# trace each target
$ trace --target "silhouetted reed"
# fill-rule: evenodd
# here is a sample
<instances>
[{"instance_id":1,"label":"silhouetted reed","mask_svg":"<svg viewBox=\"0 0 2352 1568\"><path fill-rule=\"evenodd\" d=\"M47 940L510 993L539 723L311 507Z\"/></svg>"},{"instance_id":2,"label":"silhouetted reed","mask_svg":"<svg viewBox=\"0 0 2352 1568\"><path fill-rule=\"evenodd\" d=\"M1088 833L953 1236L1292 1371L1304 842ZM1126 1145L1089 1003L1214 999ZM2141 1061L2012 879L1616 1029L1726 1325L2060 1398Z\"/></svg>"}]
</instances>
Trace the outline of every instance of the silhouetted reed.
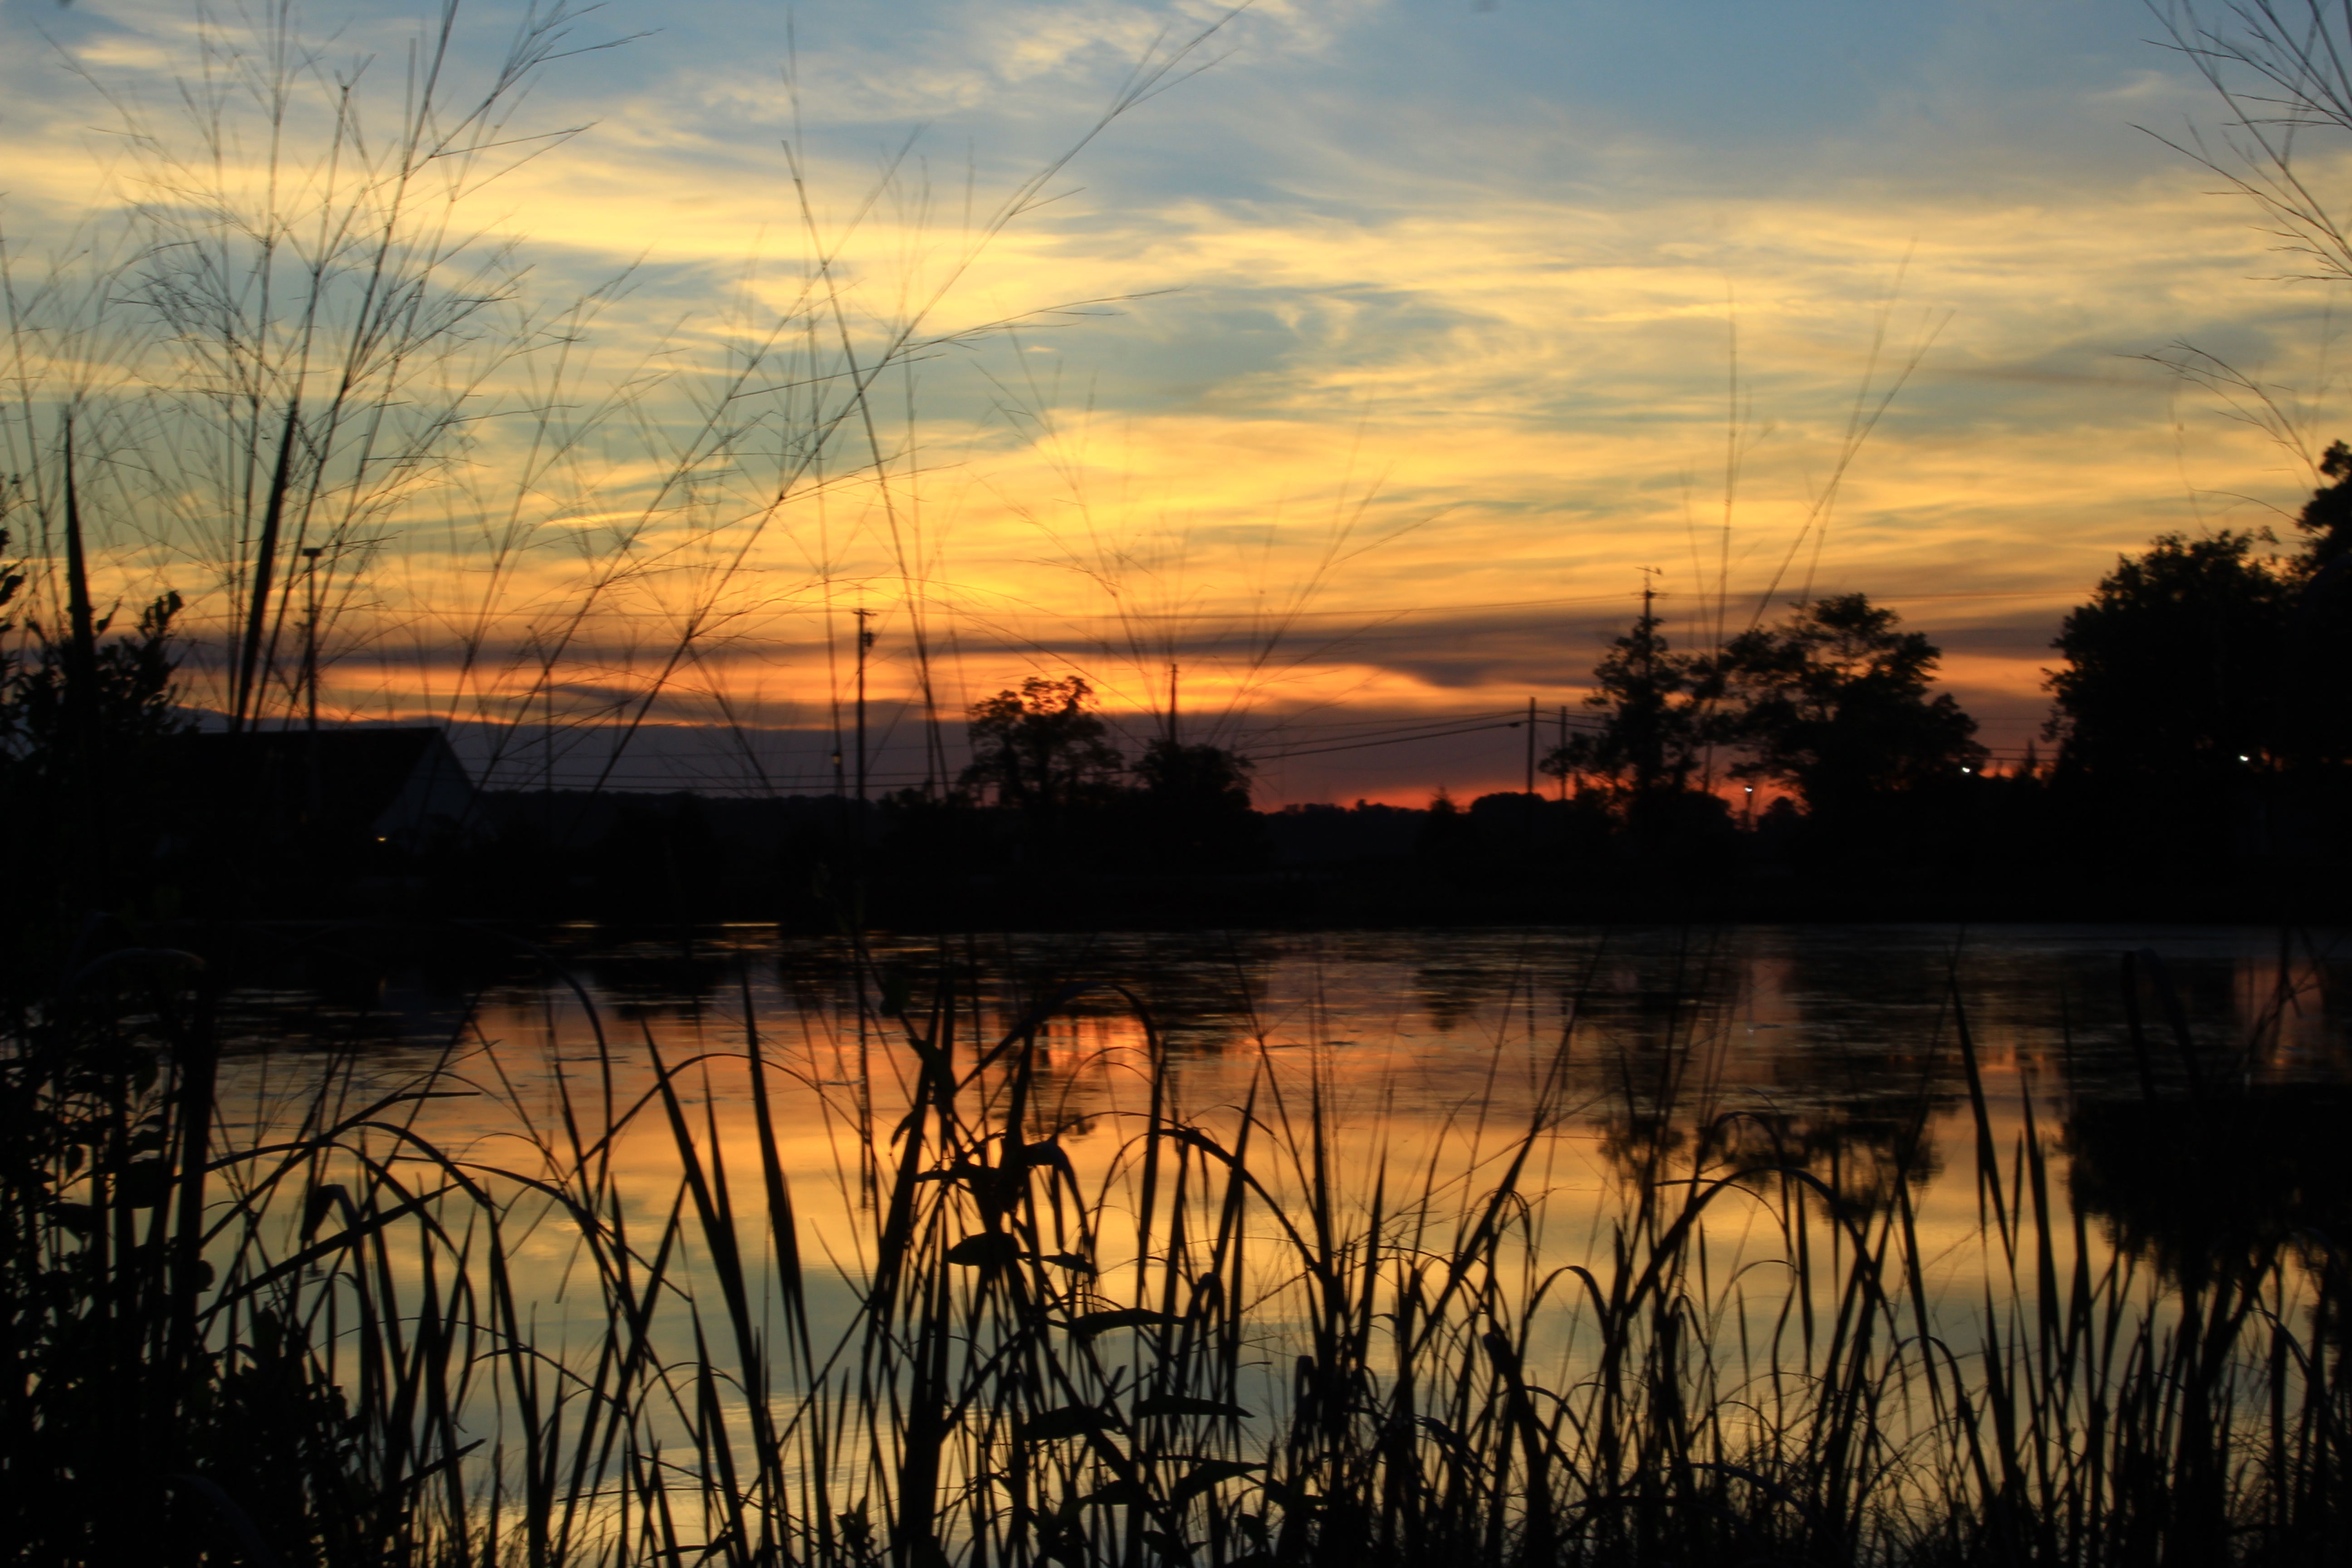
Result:
<instances>
[{"instance_id":1,"label":"silhouetted reed","mask_svg":"<svg viewBox=\"0 0 2352 1568\"><path fill-rule=\"evenodd\" d=\"M1623 1091L1622 1204L1579 1254L1543 1173L1587 1107L1572 1100L1573 1026L1547 1056L1517 1130L1415 1155L1368 1156L1320 1069L1263 1049L1237 1105L1197 1109L1143 1005L1112 986L1091 989L1131 1012L1132 1101L1067 1137L1068 1043L1048 1033L1087 987L992 1023L972 973L947 961L924 981L859 960L856 1009L839 1039L782 1042L740 986L732 1034L692 1053L613 1037L575 984L595 1045L527 1083L521 1056L457 1046L412 1083L378 1087L360 1055L333 1057L275 1129L224 1120L213 977L186 954L126 946L84 957L5 1060L5 1530L36 1561L68 1563L1080 1564L1340 1563L2307 1563L2343 1562L2346 1428L2340 1264L2325 1240L2186 1275L2097 1245L2052 1185L2051 1140L2029 1098L2007 1147L1960 1018L1974 1134L1982 1301L1944 1300L1906 1172L1857 1204L1737 1117L1703 1118L1675 1086ZM786 1145L829 1129L847 1233L824 1234ZM466 1096L505 1132L471 1142L428 1132L435 1097ZM816 1099L827 1129L784 1112Z\"/></svg>"}]
</instances>

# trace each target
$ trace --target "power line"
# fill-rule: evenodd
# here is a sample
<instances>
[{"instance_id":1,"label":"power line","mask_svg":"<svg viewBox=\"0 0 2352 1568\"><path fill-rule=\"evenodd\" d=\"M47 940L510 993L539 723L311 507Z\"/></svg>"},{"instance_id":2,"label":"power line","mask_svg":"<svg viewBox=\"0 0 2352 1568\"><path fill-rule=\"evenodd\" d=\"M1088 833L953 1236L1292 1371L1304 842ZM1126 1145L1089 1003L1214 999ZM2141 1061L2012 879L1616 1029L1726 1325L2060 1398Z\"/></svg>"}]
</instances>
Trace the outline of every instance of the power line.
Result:
<instances>
[{"instance_id":1,"label":"power line","mask_svg":"<svg viewBox=\"0 0 2352 1568\"><path fill-rule=\"evenodd\" d=\"M1381 720L1302 721L1237 737L1232 749L1254 762L1275 762L1520 729L1529 722L1517 709L1510 709L1402 722ZM825 766L814 763L805 771L817 782L804 783L802 770L793 769L793 781L757 783L747 775L740 750L729 749L676 755L667 767L651 760L623 772L588 770L565 777L501 761L486 768L480 787L518 787L505 781L512 775L552 788L572 787L578 780L603 777L631 791L717 786L757 794L837 794L825 776ZM928 772L869 769L868 783L889 784L928 783L934 776ZM1545 715L1538 729L1556 724L1588 731L1604 727L1607 721L1586 714ZM1988 745L1985 753L1993 762L2021 762L2040 752L2031 742L2025 745ZM1284 732L1304 729L1324 731L1327 736L1307 736L1306 744L1283 739Z\"/></svg>"},{"instance_id":2,"label":"power line","mask_svg":"<svg viewBox=\"0 0 2352 1568\"><path fill-rule=\"evenodd\" d=\"M1011 622L1023 619L1056 621L1166 622L1230 625L1237 636L1253 622L1285 622L1308 618L1361 618L1372 621L1407 617L1440 616L1490 610L1529 609L1627 602L1639 595L1613 593L1511 601L1470 602L1465 604L1287 610L1249 609L1150 612L1083 610L1059 612L1038 607L991 612L965 609L957 613L978 622ZM2013 599L2080 601L2080 590L2072 588L1927 591L1871 595L1873 603L1906 603ZM1661 588L1653 592L1655 598L1691 597Z\"/></svg>"}]
</instances>

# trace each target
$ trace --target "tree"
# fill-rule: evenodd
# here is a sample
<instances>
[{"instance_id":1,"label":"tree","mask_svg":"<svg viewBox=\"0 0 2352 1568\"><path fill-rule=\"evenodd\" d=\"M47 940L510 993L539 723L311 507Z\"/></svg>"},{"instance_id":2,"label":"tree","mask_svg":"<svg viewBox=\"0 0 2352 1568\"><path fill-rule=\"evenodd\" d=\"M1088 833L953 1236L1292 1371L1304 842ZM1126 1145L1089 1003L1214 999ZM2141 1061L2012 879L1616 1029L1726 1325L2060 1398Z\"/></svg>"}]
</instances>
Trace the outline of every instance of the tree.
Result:
<instances>
[{"instance_id":1,"label":"tree","mask_svg":"<svg viewBox=\"0 0 2352 1568\"><path fill-rule=\"evenodd\" d=\"M65 626L10 618L28 578L22 565L0 561L0 813L18 827L10 868L16 910L40 936L7 933L17 947L69 931L94 908L126 909L147 900L159 875L159 854L176 784L167 762L169 741L190 725L178 700L177 594L165 594L141 611L135 631L116 630L114 615L92 613L85 593L73 593ZM11 535L0 527L0 557L7 552Z\"/></svg>"},{"instance_id":2,"label":"tree","mask_svg":"<svg viewBox=\"0 0 2352 1568\"><path fill-rule=\"evenodd\" d=\"M1208 743L1183 743L1163 736L1150 741L1134 768L1139 782L1150 797L1205 809L1249 807L1253 763L1240 753Z\"/></svg>"},{"instance_id":3,"label":"tree","mask_svg":"<svg viewBox=\"0 0 2352 1568\"><path fill-rule=\"evenodd\" d=\"M2283 634L2294 588L2288 564L2256 551L2268 538L2257 533L2225 531L2209 537L2163 534L2142 555L2119 557L2116 570L2101 579L2091 601L2067 615L2054 646L2067 664L2046 677L2056 708L2045 733L2063 743L2060 768L2067 774L2114 784L2159 784L2174 791L2269 763L2279 728Z\"/></svg>"},{"instance_id":4,"label":"tree","mask_svg":"<svg viewBox=\"0 0 2352 1568\"><path fill-rule=\"evenodd\" d=\"M1542 759L1540 770L1553 778L1596 779L1623 805L1685 789L1707 744L1706 700L1710 693L1709 672L1697 659L1672 651L1646 592L1643 611L1629 632L1617 639L1593 672L1596 688L1584 705L1604 716L1599 728L1577 734Z\"/></svg>"},{"instance_id":5,"label":"tree","mask_svg":"<svg viewBox=\"0 0 2352 1568\"><path fill-rule=\"evenodd\" d=\"M1101 798L1125 767L1119 753L1106 742L1106 724L1089 710L1093 689L1080 677L1055 680L1028 677L1018 691L1005 689L970 707L968 730L974 759L959 778L962 789L988 794L997 805L1045 818L1056 817L1070 806Z\"/></svg>"},{"instance_id":6,"label":"tree","mask_svg":"<svg viewBox=\"0 0 2352 1568\"><path fill-rule=\"evenodd\" d=\"M1186 743L1162 735L1149 742L1135 764L1138 841L1130 849L1167 870L1195 871L1234 868L1256 859L1262 847L1262 826L1252 806L1250 760L1236 752L1210 743Z\"/></svg>"},{"instance_id":7,"label":"tree","mask_svg":"<svg viewBox=\"0 0 2352 1568\"><path fill-rule=\"evenodd\" d=\"M2296 525L2304 539L2302 550L2287 565L2291 599L2284 620L2278 728L2273 742L2285 765L2311 776L2332 773L2338 786L2352 769L2352 708L2340 689L2345 670L2352 668L2352 449L2340 441L2329 445L2319 468L2333 483L2317 489L2299 513Z\"/></svg>"},{"instance_id":8,"label":"tree","mask_svg":"<svg viewBox=\"0 0 2352 1568\"><path fill-rule=\"evenodd\" d=\"M2319 465L2319 473L2335 482L2317 489L2297 515L2296 529L2305 538L2303 550L2289 570L2302 580L2314 577L2352 552L2352 449L2340 440L2329 444Z\"/></svg>"},{"instance_id":9,"label":"tree","mask_svg":"<svg viewBox=\"0 0 2352 1568\"><path fill-rule=\"evenodd\" d=\"M191 728L189 717L176 705L178 653L173 645L173 624L183 606L178 594L169 592L142 609L135 631L93 645L86 659L76 660L69 639L53 637L36 626L32 658L7 670L0 695L0 753L18 771L37 769L53 773L72 766L93 777L127 765L151 763L154 742ZM103 637L112 628L111 616L95 620L92 637ZM7 534L0 531L0 548L5 548ZM90 787L86 777L76 787Z\"/></svg>"},{"instance_id":10,"label":"tree","mask_svg":"<svg viewBox=\"0 0 2352 1568\"><path fill-rule=\"evenodd\" d=\"M1940 654L1920 633L1898 631L1899 616L1855 593L1797 605L1780 626L1753 628L1727 643L1717 667L1727 699L1719 733L1743 746L1748 755L1732 770L1737 777L1773 779L1796 790L1811 813L1843 810L1880 795L1910 790L1980 767L1988 753L1974 739L1976 724L1949 693L1928 696Z\"/></svg>"}]
</instances>

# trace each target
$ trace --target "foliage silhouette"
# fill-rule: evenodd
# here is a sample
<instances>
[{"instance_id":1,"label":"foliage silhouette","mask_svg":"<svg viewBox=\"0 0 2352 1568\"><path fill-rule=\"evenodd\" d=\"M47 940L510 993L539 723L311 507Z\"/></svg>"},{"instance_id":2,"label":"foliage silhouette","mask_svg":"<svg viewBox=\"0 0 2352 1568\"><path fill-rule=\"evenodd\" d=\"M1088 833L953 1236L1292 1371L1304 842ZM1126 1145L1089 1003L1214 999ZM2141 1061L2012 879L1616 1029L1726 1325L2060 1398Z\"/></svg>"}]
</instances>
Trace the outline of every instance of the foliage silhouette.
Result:
<instances>
[{"instance_id":1,"label":"foliage silhouette","mask_svg":"<svg viewBox=\"0 0 2352 1568\"><path fill-rule=\"evenodd\" d=\"M1701 660L1673 651L1647 593L1642 613L1627 634L1618 638L1593 672L1595 689L1585 706L1603 716L1601 727L1574 735L1543 757L1539 769L1549 777L1593 782L1622 810L1662 792L1684 790L1701 763L1709 737L1707 701L1713 691L1711 674Z\"/></svg>"},{"instance_id":2,"label":"foliage silhouette","mask_svg":"<svg viewBox=\"0 0 2352 1568\"><path fill-rule=\"evenodd\" d=\"M1107 740L1107 725L1094 710L1092 688L1083 678L1073 676L1059 679L1028 677L1018 691L1004 689L971 706L968 733L974 758L960 776L961 786L992 800L996 805L1052 820L1076 805L1100 801L1124 767L1124 761Z\"/></svg>"},{"instance_id":3,"label":"foliage silhouette","mask_svg":"<svg viewBox=\"0 0 2352 1568\"><path fill-rule=\"evenodd\" d=\"M1235 751L1204 742L1188 743L1162 735L1148 742L1134 765L1139 821L1138 830L1147 862L1160 869L1181 871L1225 870L1249 867L1263 857L1262 831L1251 800L1252 763Z\"/></svg>"},{"instance_id":4,"label":"foliage silhouette","mask_svg":"<svg viewBox=\"0 0 2352 1568\"><path fill-rule=\"evenodd\" d=\"M1749 754L1731 769L1735 777L1772 780L1792 788L1814 814L1852 812L1871 797L1939 784L1981 768L1988 753L1974 739L1976 724L1949 693L1928 695L1940 653L1921 633L1898 631L1899 616L1855 592L1799 605L1780 626L1752 629L1727 643L1718 663L1727 698L1721 733L1743 745Z\"/></svg>"},{"instance_id":5,"label":"foliage silhouette","mask_svg":"<svg viewBox=\"0 0 2352 1568\"><path fill-rule=\"evenodd\" d=\"M2340 440L2330 443L2318 466L2321 474L2334 482L2318 488L2298 513L2295 526L2306 542L2297 563L2300 576L2312 577L2352 551L2352 449Z\"/></svg>"},{"instance_id":6,"label":"foliage silhouette","mask_svg":"<svg viewBox=\"0 0 2352 1568\"><path fill-rule=\"evenodd\" d=\"M342 1049L277 1127L219 1114L210 1010L228 971L151 947L110 949L0 1060L0 1523L29 1560L73 1564L614 1564L698 1560L741 1568L1166 1562L1213 1567L1448 1562L1468 1568L1790 1562L1900 1568L1975 1563L2315 1564L2343 1561L2347 1417L2341 1268L2298 1268L2276 1246L2185 1289L2088 1243L2030 1098L2014 1149L1999 1147L1957 997L1981 1193L1999 1193L1969 1237L1915 1201L1931 1101L1889 1102L1848 1138L1719 1110L1706 1085L1696 954L1623 995L1634 1029L1570 1015L1559 1047L1535 1057L1528 1119L1468 1135L1476 1184L1438 1183L1360 1143L1308 1058L1237 1032L1246 1102L1192 1110L1162 1022L1125 987L1068 977L1008 1017L973 963L887 963L856 941L844 956L862 1025L855 1076L819 1083L741 993L740 1037L679 1059L606 1028L583 989L593 1066L462 1110L507 1117L495 1157L436 1142L428 1105L505 1080L455 1053L404 1081ZM1066 1095L1073 1006L1091 989L1133 1033L1122 1135L1086 1150ZM774 1109L804 1093L838 1141L833 1188L873 1232L816 1261L809 1201L827 1179L791 1155ZM1569 1195L1547 1172L1594 1131L1627 1179L1577 1265L1551 1269ZM1972 1252L1998 1299L1953 1305L1927 1273ZM572 1257L558 1321L541 1316L548 1256ZM1431 1001L1500 977L1423 973ZM845 1066L839 1038L816 1022L802 1046ZM584 1058L550 1034L543 1069ZM721 1100L751 1125L723 1136Z\"/></svg>"},{"instance_id":7,"label":"foliage silhouette","mask_svg":"<svg viewBox=\"0 0 2352 1568\"><path fill-rule=\"evenodd\" d=\"M2062 770L2096 775L2108 785L2153 785L2173 790L2206 788L2270 757L2278 726L2277 689L2289 580L2277 558L2256 553L2265 536L2227 530L2205 538L2165 533L2141 555L2123 557L2097 586L2094 599L2069 614L2054 644L2067 663L2047 678L2056 708L2046 734L2063 742Z\"/></svg>"},{"instance_id":8,"label":"foliage silhouette","mask_svg":"<svg viewBox=\"0 0 2352 1568\"><path fill-rule=\"evenodd\" d=\"M90 614L86 595L77 593L67 626L0 619L0 635L16 645L0 644L0 809L11 823L38 829L16 834L10 870L16 891L11 921L33 952L54 946L64 928L91 908L139 903L151 895L167 824L172 784L162 761L169 740L190 726L179 705L173 621L182 608L177 594L166 594L143 607L133 629L110 636L114 616ZM0 613L16 604L29 574L22 567L0 563ZM9 534L0 529L0 557L8 552Z\"/></svg>"}]
</instances>

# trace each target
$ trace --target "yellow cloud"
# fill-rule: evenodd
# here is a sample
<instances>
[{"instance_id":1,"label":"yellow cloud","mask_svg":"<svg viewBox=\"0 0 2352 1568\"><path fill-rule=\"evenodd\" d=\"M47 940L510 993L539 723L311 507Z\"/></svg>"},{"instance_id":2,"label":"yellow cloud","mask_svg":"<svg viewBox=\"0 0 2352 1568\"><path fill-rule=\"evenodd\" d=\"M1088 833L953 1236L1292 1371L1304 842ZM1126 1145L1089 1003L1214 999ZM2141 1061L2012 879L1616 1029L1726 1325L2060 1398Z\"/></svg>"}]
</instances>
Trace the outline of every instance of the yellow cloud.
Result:
<instances>
[{"instance_id":1,"label":"yellow cloud","mask_svg":"<svg viewBox=\"0 0 2352 1568\"><path fill-rule=\"evenodd\" d=\"M604 420L546 469L530 470L540 355L499 369L462 458L378 523L337 599L331 700L338 711L515 717L540 689L547 658L585 717L666 679L678 710L735 690L778 717L825 709L839 688L845 611L862 604L893 617L874 675L877 700L906 700L919 622L945 711L1034 671L1084 670L1123 714L1149 713L1171 658L1201 709L1273 715L1338 703L1428 712L1576 700L1601 641L1655 566L1685 642L1812 586L1884 595L1932 636L1984 633L1947 673L2021 734L2055 618L2114 559L2160 529L2253 521L2310 484L2294 459L2134 358L2185 335L2279 364L2273 378L2317 393L2321 328L2242 212L2180 169L2114 187L1990 181L1981 199L1856 179L1740 195L1545 186L1517 174L1474 185L1397 169L1362 185L1108 202L1080 192L989 237L953 180L911 167L873 202L856 166L811 152L820 234L840 249L817 270L782 159L670 112L651 89L613 104L595 135L459 201L453 229L515 238L551 278L581 281L642 262L581 349L582 407L605 398ZM1007 32L971 78L923 87L954 102L983 82L1048 76L1140 26L1138 12L1046 16ZM115 518L110 580L126 596L166 581L205 594L191 626L228 626L218 564L163 517ZM92 189L69 118L54 113L12 130L18 202L66 213ZM855 406L839 393L902 332L928 344ZM1124 300L1107 319L1033 321L1019 338L960 335L1088 299ZM89 45L91 64L152 70L152 39ZM1866 441L1851 433L1917 351L1917 363Z\"/></svg>"}]
</instances>

